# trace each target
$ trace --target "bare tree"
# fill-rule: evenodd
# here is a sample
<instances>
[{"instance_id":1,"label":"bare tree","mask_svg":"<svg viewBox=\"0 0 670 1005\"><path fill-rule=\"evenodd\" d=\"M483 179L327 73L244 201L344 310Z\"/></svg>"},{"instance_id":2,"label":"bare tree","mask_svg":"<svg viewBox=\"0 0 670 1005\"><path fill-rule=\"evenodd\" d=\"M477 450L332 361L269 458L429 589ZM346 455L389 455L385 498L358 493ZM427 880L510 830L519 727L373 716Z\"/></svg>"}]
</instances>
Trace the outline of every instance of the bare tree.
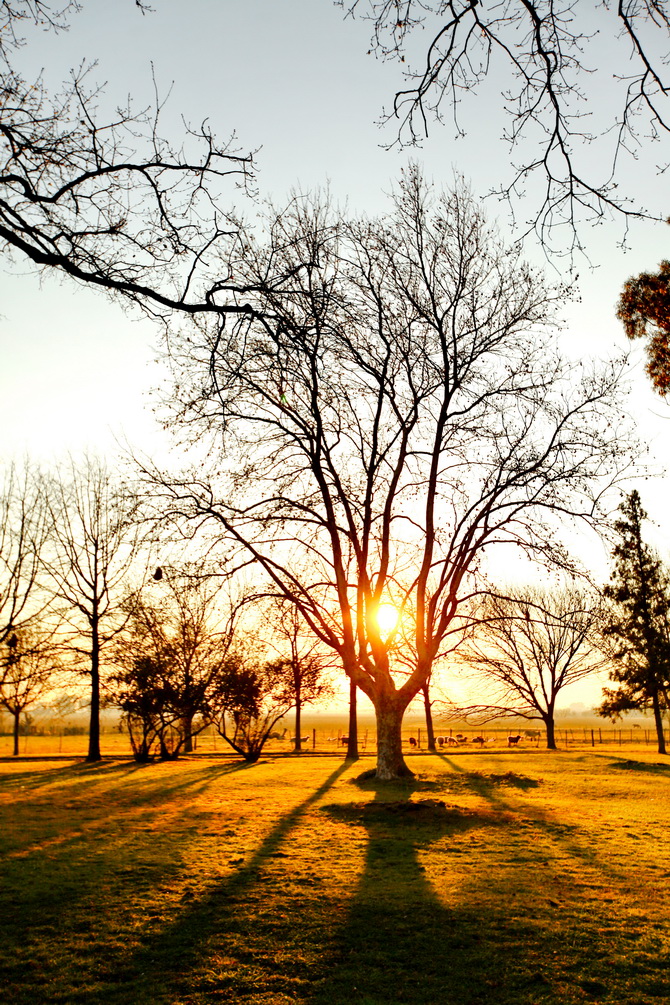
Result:
<instances>
[{"instance_id":1,"label":"bare tree","mask_svg":"<svg viewBox=\"0 0 670 1005\"><path fill-rule=\"evenodd\" d=\"M357 15L372 24L371 51L383 59L397 59L403 63L405 85L396 92L392 109L384 118L398 120L398 143L416 144L427 135L429 118L451 123L456 136L464 136L474 112L468 98L474 94L487 108L477 119L490 114L491 100L484 87L490 77L507 120L503 135L512 150L511 170L496 192L515 203L523 199L528 230L535 229L546 247L550 244L552 229L572 233L572 248L581 246L576 230L583 220L598 219L612 212L629 217L649 215L638 190L619 185L619 170L626 157L652 161L652 143L667 139L669 128L667 54L670 37L670 20L666 4L657 0L606 2L597 5L573 0L449 0L334 0L350 15ZM600 95L606 86L608 97L607 113ZM668 159L660 157L659 172Z\"/></svg>"},{"instance_id":2,"label":"bare tree","mask_svg":"<svg viewBox=\"0 0 670 1005\"><path fill-rule=\"evenodd\" d=\"M2 644L20 628L42 613L50 600L41 589L39 577L41 556L50 532L49 516L43 491L35 474L27 465L21 470L14 463L6 470L0 494L0 644Z\"/></svg>"},{"instance_id":3,"label":"bare tree","mask_svg":"<svg viewBox=\"0 0 670 1005\"><path fill-rule=\"evenodd\" d=\"M267 613L267 623L271 630L270 646L280 654L278 659L268 662L268 672L284 680L292 693L295 712L295 751L300 752L302 748L301 727L303 706L333 696L332 684L325 676L325 671L333 665L333 649L325 649L323 642L307 630L299 610L281 597L271 604Z\"/></svg>"},{"instance_id":4,"label":"bare tree","mask_svg":"<svg viewBox=\"0 0 670 1005\"><path fill-rule=\"evenodd\" d=\"M278 266L293 277L279 288L268 283L259 307L264 321L244 320L226 330L191 332L173 347L178 375L176 415L209 454L217 474L205 478L202 468L180 479L147 469L176 514L198 523L208 522L264 570L320 639L338 654L349 678L372 700L377 716L378 777L393 778L407 772L400 746L404 709L428 680L436 658L462 629L469 596L478 590L475 573L486 548L507 545L569 564L559 536L564 519L598 525L602 491L626 464L619 363L598 371L564 363L556 353L550 328L565 294L522 263L518 249L505 248L465 190L435 196L414 169L404 176L388 219L345 221L318 201L296 198L287 210L268 219L266 243L248 236L245 266L250 285L261 286ZM414 612L414 663L410 672L392 661L397 629L382 633L377 616L383 603Z\"/></svg>"},{"instance_id":5,"label":"bare tree","mask_svg":"<svg viewBox=\"0 0 670 1005\"><path fill-rule=\"evenodd\" d=\"M79 463L72 458L62 466L49 485L49 504L53 526L53 548L41 556L65 623L72 633L72 648L79 658L76 670L90 677L91 695L88 761L100 760L100 723L101 655L123 628L128 618L129 577L134 573L141 582L143 571L137 565L142 537L137 498L100 460L86 456Z\"/></svg>"},{"instance_id":6,"label":"bare tree","mask_svg":"<svg viewBox=\"0 0 670 1005\"><path fill-rule=\"evenodd\" d=\"M29 708L36 703L52 688L55 675L61 668L61 649L53 633L33 626L27 629L20 629L9 636L0 646L0 703L13 717L13 756L19 756L19 736L21 715Z\"/></svg>"},{"instance_id":7,"label":"bare tree","mask_svg":"<svg viewBox=\"0 0 670 1005\"><path fill-rule=\"evenodd\" d=\"M507 716L542 720L546 730L547 749L556 749L554 722L557 698L563 689L602 670L608 662L598 645L598 632L602 617L601 606L596 598L579 589L566 587L550 590L529 586L488 596L476 614L478 627L474 640L469 641L459 652L460 659L473 671L475 679L484 691L483 700L457 711L481 721Z\"/></svg>"}]
</instances>

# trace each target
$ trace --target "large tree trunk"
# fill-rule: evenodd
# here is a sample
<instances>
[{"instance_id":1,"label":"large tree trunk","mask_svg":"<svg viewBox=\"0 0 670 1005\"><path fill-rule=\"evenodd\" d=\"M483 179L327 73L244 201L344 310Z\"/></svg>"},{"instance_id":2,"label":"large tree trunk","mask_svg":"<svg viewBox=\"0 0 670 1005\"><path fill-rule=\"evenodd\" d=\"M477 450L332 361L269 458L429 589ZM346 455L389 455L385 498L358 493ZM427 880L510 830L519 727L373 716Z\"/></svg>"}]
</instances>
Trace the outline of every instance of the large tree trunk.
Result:
<instances>
[{"instance_id":1,"label":"large tree trunk","mask_svg":"<svg viewBox=\"0 0 670 1005\"><path fill-rule=\"evenodd\" d=\"M427 681L423 687L422 691L424 702L427 736L428 751L435 753L436 749L432 712L429 689L430 683L431 682Z\"/></svg>"},{"instance_id":2,"label":"large tree trunk","mask_svg":"<svg viewBox=\"0 0 670 1005\"><path fill-rule=\"evenodd\" d=\"M20 715L20 711L15 711L13 714L13 756L19 756L19 737Z\"/></svg>"},{"instance_id":3,"label":"large tree trunk","mask_svg":"<svg viewBox=\"0 0 670 1005\"><path fill-rule=\"evenodd\" d=\"M347 751L346 760L359 760L358 742L357 721L357 701L356 684L350 679L349 721Z\"/></svg>"},{"instance_id":4,"label":"large tree trunk","mask_svg":"<svg viewBox=\"0 0 670 1005\"><path fill-rule=\"evenodd\" d=\"M91 699L88 754L86 758L86 762L95 762L101 760L100 743L100 652L99 633L97 621L94 620L92 627L91 664Z\"/></svg>"},{"instance_id":5,"label":"large tree trunk","mask_svg":"<svg viewBox=\"0 0 670 1005\"><path fill-rule=\"evenodd\" d=\"M413 773L407 766L403 757L401 731L405 707L392 700L383 697L375 703L377 726L377 764L376 777L381 780L392 780L402 778L413 777Z\"/></svg>"},{"instance_id":6,"label":"large tree trunk","mask_svg":"<svg viewBox=\"0 0 670 1005\"><path fill-rule=\"evenodd\" d=\"M652 705L657 736L659 754L666 754L666 749L663 719L660 704L658 691L654 690L652 697Z\"/></svg>"}]
</instances>

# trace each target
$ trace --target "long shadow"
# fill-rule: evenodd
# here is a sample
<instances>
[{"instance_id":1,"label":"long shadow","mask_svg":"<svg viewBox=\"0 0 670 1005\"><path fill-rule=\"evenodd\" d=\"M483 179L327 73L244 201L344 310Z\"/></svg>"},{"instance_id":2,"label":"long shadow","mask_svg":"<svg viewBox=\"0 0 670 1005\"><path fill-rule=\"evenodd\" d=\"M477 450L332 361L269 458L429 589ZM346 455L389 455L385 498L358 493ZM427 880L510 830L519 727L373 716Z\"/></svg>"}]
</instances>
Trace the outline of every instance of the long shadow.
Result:
<instances>
[{"instance_id":1,"label":"long shadow","mask_svg":"<svg viewBox=\"0 0 670 1005\"><path fill-rule=\"evenodd\" d=\"M94 993L87 989L70 997L69 1002L90 1005L127 1005L132 1001L157 1003L181 1001L180 990L193 987L194 977L217 952L217 948L235 946L238 960L245 955L240 945L251 944L258 921L254 913L254 889L258 886L258 900L262 901L263 870L275 857L284 857L281 847L303 816L328 790L350 766L342 762L320 786L279 821L251 856L233 875L214 884L207 893L182 906L176 919L165 926L143 935L141 946L130 955L115 959L97 976L102 987ZM206 992L216 995L216 1000L235 1000L241 989L239 974L234 980L226 976L224 968L204 976ZM268 944L267 924L261 924L263 944ZM303 969L299 959L295 961L296 974ZM282 930L282 918L273 923ZM268 965L272 971L272 960L268 959ZM250 947L247 955L254 955ZM282 984L286 977L280 974Z\"/></svg>"},{"instance_id":2,"label":"long shadow","mask_svg":"<svg viewBox=\"0 0 670 1005\"><path fill-rule=\"evenodd\" d=\"M434 798L409 799L411 785L394 789L379 787L372 801L324 808L333 818L346 824L366 827L368 842L364 872L352 899L347 921L338 934L336 947L304 1001L313 1005L353 1002L369 1005L465 1005L506 1001L501 992L499 918L489 919L459 903L446 908L437 895L420 862L421 852L439 840L444 847L444 866L448 868L450 846L465 833L485 827L508 825L504 819L496 820L492 814L459 809ZM520 947L530 933L517 931Z\"/></svg>"},{"instance_id":3,"label":"long shadow","mask_svg":"<svg viewBox=\"0 0 670 1005\"><path fill-rule=\"evenodd\" d=\"M657 974L654 963L631 963L623 955L618 962L608 960L608 937L602 925L613 923L606 905L593 903L593 913L570 910L564 922L555 912L561 907L546 898L547 870L538 872L538 891L545 914L541 921L532 910L532 899L520 912L509 899L515 889L504 876L491 875L484 865L450 876L453 845L463 841L463 834L494 825L506 828L512 845L523 809L506 801L500 785L524 791L535 787L537 781L515 773L492 775L467 771L443 757L458 775L463 785L484 798L490 806L482 812L459 810L434 799L421 798L426 791L439 792L440 784L415 784L412 802L410 784L391 790L364 783L374 794L373 801L325 808L337 821L366 828L369 839L364 872L352 899L348 916L337 937L337 948L316 977L313 990L303 1001L312 1005L331 1005L336 1002L365 1005L550 1005L587 1000L648 1002L637 994L647 987L651 995L666 994L669 984ZM591 853L578 845L573 827L562 828L559 821L538 819L529 804L527 818L568 854L590 865ZM421 866L421 852L439 840L444 859L435 881L446 890L441 900ZM608 992L607 971L618 966L616 987ZM636 984L625 986L637 966Z\"/></svg>"}]
</instances>

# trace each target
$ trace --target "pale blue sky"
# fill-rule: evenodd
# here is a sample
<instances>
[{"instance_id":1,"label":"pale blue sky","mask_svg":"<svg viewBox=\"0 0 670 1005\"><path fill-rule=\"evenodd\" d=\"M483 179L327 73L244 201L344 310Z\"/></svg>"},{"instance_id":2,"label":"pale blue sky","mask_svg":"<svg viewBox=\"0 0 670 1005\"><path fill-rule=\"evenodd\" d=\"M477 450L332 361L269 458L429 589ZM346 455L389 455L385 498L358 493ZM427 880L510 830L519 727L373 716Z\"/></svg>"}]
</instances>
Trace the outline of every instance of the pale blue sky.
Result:
<instances>
[{"instance_id":1,"label":"pale blue sky","mask_svg":"<svg viewBox=\"0 0 670 1005\"><path fill-rule=\"evenodd\" d=\"M46 85L54 88L82 59L98 61L95 78L108 82L107 99L111 108L130 94L140 107L152 98L151 63L162 94L173 88L164 127L177 136L182 115L195 124L207 117L216 133L224 137L234 130L243 149L257 149L259 193L281 201L291 186L310 188L329 182L334 198L357 211L377 212L385 209L385 195L409 155L419 158L429 176L448 185L455 170L462 172L482 196L498 179L507 154L496 142L503 120L493 111L498 81L471 107L471 136L456 143L451 127L434 125L423 150L413 153L380 148L393 134L375 127L383 103L388 104L399 80L399 67L367 55L369 26L344 19L331 0L192 0L153 0L154 13L143 17L130 0L84 0L84 11L73 18L70 32L61 35L27 32L30 42L17 57L17 64L29 76L44 68ZM127 316L101 294L47 276L41 284L19 259L0 273L0 409L5 455L27 452L47 459L85 445L104 453L121 434L147 450L157 444L150 411L150 389L163 378L153 361L156 332L149 322ZM570 306L564 340L567 352L605 357L626 343L613 312L623 279L668 257L668 227L642 223L632 229L626 254L617 245L621 228L611 224L592 230L586 241L595 270L579 265L582 302ZM658 466L670 461L670 410L649 390L637 350L632 404L643 440L652 444ZM666 178L657 178L644 162L631 166L631 181L648 192L651 207L670 212ZM641 489L653 516L665 519L669 486L665 478ZM231 201L242 207L243 195L231 191ZM491 216L500 208L491 200ZM663 531L658 543L670 541Z\"/></svg>"}]
</instances>

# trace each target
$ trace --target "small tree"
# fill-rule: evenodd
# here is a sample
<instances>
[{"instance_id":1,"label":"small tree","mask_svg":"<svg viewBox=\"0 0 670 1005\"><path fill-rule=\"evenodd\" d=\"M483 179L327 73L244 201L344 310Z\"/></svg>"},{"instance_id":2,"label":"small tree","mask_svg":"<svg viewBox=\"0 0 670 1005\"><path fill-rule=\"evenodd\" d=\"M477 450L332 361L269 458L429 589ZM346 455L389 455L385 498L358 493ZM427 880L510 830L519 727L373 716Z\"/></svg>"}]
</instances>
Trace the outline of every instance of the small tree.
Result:
<instances>
[{"instance_id":1,"label":"small tree","mask_svg":"<svg viewBox=\"0 0 670 1005\"><path fill-rule=\"evenodd\" d=\"M22 470L12 463L6 470L0 492L0 645L45 610L50 598L40 586L40 564L51 530L50 516L46 502L45 494L35 473L27 466Z\"/></svg>"},{"instance_id":2,"label":"small tree","mask_svg":"<svg viewBox=\"0 0 670 1005\"><path fill-rule=\"evenodd\" d=\"M610 604L610 617L604 628L604 636L609 654L616 663L609 677L620 686L616 689L604 689L605 699L598 711L606 717L616 718L625 710L652 708L657 736L659 753L666 753L662 712L668 705L668 692L670 688L670 576L660 560L642 538L642 523L647 517L637 490L633 490L620 505L621 518L614 525L620 540L612 552L616 563L610 581L603 591Z\"/></svg>"},{"instance_id":3,"label":"small tree","mask_svg":"<svg viewBox=\"0 0 670 1005\"><path fill-rule=\"evenodd\" d=\"M541 719L545 726L548 749L556 749L554 722L557 697L564 688L589 676L604 666L605 659L596 646L596 631L601 619L599 605L583 591L565 587L550 591L534 586L520 590L509 590L506 595L492 595L486 598L476 616L478 623L475 638L464 645L460 657L471 669L491 699L460 710L482 721L501 716Z\"/></svg>"},{"instance_id":4,"label":"small tree","mask_svg":"<svg viewBox=\"0 0 670 1005\"><path fill-rule=\"evenodd\" d=\"M53 634L42 633L36 628L20 630L12 634L0 647L0 703L13 717L13 755L18 757L20 719L27 709L39 701L52 687L54 676L61 667L59 647L54 640Z\"/></svg>"},{"instance_id":5,"label":"small tree","mask_svg":"<svg viewBox=\"0 0 670 1005\"><path fill-rule=\"evenodd\" d=\"M232 666L220 695L217 727L220 734L227 743L249 763L255 763L260 757L265 744L278 721L290 711L294 703L294 696L291 682L284 674L277 674L274 664L250 664L242 659L237 666Z\"/></svg>"},{"instance_id":6,"label":"small tree","mask_svg":"<svg viewBox=\"0 0 670 1005\"><path fill-rule=\"evenodd\" d=\"M100 731L101 655L123 628L129 616L128 581L132 572L136 572L141 540L137 498L97 459L85 457L79 465L71 458L51 482L49 488L49 506L53 527L53 547L42 554L42 562L50 577L57 603L61 605L63 617L73 634L71 646L79 659L76 669L89 677L91 695L88 761L100 760Z\"/></svg>"},{"instance_id":7,"label":"small tree","mask_svg":"<svg viewBox=\"0 0 670 1005\"><path fill-rule=\"evenodd\" d=\"M327 651L321 641L308 631L298 609L284 600L279 599L270 607L269 620L273 635L271 644L279 653L286 654L268 664L268 673L284 680L293 694L295 713L295 751L301 752L301 719L303 706L333 696L332 684L324 678L324 670L333 663L333 653Z\"/></svg>"},{"instance_id":8,"label":"small tree","mask_svg":"<svg viewBox=\"0 0 670 1005\"><path fill-rule=\"evenodd\" d=\"M182 752L191 752L194 736L209 725L228 687L228 680L235 667L234 651L236 621L241 605L223 596L223 581L208 574L202 565L181 568L161 568L160 579L149 596L130 599L131 613L123 632L117 638L113 655L117 670L111 682L112 702L122 708L133 746L144 761L153 755L153 746L158 746L161 757L174 759Z\"/></svg>"}]
</instances>

